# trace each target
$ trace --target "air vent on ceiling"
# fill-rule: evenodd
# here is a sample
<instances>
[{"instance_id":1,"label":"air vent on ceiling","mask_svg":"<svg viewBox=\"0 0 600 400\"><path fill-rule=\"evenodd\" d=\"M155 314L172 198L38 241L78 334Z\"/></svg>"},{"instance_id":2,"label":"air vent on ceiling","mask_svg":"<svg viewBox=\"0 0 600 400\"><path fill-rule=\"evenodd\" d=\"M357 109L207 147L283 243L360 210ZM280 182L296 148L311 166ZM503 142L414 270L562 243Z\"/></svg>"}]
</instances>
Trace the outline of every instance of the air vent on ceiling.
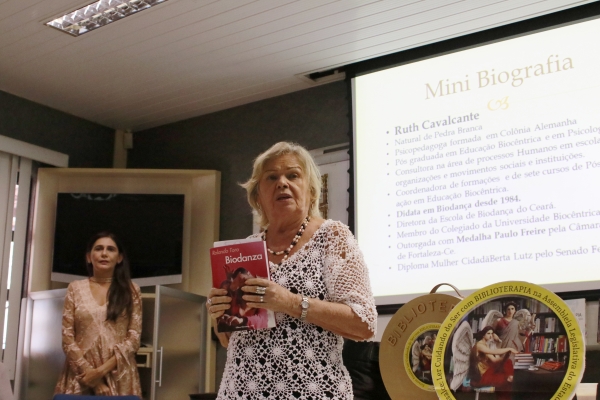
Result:
<instances>
[{"instance_id":1,"label":"air vent on ceiling","mask_svg":"<svg viewBox=\"0 0 600 400\"><path fill-rule=\"evenodd\" d=\"M329 70L308 72L295 75L299 78L303 80L312 84L322 84L341 80L345 80L345 73L342 67L337 67Z\"/></svg>"}]
</instances>

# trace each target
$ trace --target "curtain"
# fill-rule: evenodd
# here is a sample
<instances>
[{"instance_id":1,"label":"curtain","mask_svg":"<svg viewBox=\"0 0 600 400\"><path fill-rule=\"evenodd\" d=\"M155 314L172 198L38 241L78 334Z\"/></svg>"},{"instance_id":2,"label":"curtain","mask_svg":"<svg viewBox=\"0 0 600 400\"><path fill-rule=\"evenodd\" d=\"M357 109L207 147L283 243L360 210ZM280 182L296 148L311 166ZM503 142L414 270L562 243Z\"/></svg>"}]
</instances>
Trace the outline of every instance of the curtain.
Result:
<instances>
[{"instance_id":1,"label":"curtain","mask_svg":"<svg viewBox=\"0 0 600 400\"><path fill-rule=\"evenodd\" d=\"M33 161L27 158L3 152L0 152L0 338L6 339L2 360L10 378L14 379L17 348L19 321L25 262L28 219Z\"/></svg>"}]
</instances>

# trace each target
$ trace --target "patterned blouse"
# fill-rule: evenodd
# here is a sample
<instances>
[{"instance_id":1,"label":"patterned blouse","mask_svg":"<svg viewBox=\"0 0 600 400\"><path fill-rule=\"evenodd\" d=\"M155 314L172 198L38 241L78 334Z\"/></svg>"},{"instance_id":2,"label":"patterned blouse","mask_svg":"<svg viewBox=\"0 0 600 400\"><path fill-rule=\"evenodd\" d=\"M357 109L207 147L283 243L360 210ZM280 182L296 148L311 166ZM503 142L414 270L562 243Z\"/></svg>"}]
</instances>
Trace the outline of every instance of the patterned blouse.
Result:
<instances>
[{"instance_id":1,"label":"patterned blouse","mask_svg":"<svg viewBox=\"0 0 600 400\"><path fill-rule=\"evenodd\" d=\"M141 397L141 390L135 355L139 347L142 322L142 314L141 293L139 287L134 283L133 304L131 319L127 318L125 312L118 317L116 321L106 321L107 305L100 306L93 296L90 287L90 281L87 279L71 282L68 287L64 305L62 327L63 349L66 355L66 360L64 368L55 389L55 394L93 394L93 389L82 384L78 381L77 376L87 370L98 367L115 355L118 366L104 377L105 384L109 387L111 396L118 395L136 395Z\"/></svg>"},{"instance_id":2,"label":"patterned blouse","mask_svg":"<svg viewBox=\"0 0 600 400\"><path fill-rule=\"evenodd\" d=\"M353 399L351 378L342 362L343 338L316 325L301 321L284 313L276 313L277 327L262 330L234 332L230 338L225 369L217 399ZM270 263L271 280L293 292L331 302L346 304L368 325L370 330L375 333L377 315L366 266L356 241L346 225L336 221L326 220L304 246L281 264Z\"/></svg>"}]
</instances>

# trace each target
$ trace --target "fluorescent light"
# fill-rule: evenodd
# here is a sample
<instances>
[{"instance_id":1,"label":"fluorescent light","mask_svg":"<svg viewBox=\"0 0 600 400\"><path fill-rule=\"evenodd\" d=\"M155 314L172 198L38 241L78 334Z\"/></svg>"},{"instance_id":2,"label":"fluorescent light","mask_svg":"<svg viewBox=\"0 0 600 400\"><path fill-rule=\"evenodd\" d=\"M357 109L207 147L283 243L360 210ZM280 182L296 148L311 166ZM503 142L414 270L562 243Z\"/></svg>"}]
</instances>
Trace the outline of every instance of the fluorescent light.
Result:
<instances>
[{"instance_id":1,"label":"fluorescent light","mask_svg":"<svg viewBox=\"0 0 600 400\"><path fill-rule=\"evenodd\" d=\"M78 36L143 10L164 2L168 0L99 0L73 11L44 24L75 36Z\"/></svg>"}]
</instances>

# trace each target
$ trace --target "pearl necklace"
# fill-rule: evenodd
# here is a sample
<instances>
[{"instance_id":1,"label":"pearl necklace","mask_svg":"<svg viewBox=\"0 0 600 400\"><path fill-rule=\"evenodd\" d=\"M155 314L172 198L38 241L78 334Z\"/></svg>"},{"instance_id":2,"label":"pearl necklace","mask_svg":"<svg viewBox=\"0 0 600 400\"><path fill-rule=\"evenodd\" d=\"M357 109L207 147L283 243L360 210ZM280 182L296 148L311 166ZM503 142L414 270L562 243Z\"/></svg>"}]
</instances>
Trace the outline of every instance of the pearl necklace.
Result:
<instances>
[{"instance_id":1,"label":"pearl necklace","mask_svg":"<svg viewBox=\"0 0 600 400\"><path fill-rule=\"evenodd\" d=\"M310 216L307 216L302 223L298 231L294 237L289 247L283 250L279 251L274 251L267 247L268 252L273 255L277 256L284 255L283 259L277 264L280 265L288 258L289 254L293 248L298 242L305 230L310 220ZM268 230L265 230L262 235L262 239L266 242L266 236Z\"/></svg>"}]
</instances>

